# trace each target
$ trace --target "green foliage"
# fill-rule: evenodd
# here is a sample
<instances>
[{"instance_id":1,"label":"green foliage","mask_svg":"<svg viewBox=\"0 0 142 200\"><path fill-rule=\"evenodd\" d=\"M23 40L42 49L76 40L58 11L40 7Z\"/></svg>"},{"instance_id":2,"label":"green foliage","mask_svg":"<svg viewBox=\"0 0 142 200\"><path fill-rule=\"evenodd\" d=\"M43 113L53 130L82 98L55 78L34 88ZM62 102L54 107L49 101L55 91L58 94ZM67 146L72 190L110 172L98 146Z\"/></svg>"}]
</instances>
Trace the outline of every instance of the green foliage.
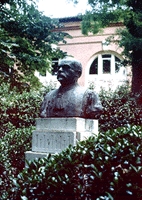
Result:
<instances>
[{"instance_id":1,"label":"green foliage","mask_svg":"<svg viewBox=\"0 0 142 200\"><path fill-rule=\"evenodd\" d=\"M11 129L0 139L0 185L0 199L8 199L7 196L7 194L9 190L13 185L13 181L14 179L20 171L22 171L25 166L25 151L30 150L31 148L31 144L33 127L27 128L17 128L17 129L9 123L8 125L7 123L7 129Z\"/></svg>"},{"instance_id":2,"label":"green foliage","mask_svg":"<svg viewBox=\"0 0 142 200\"><path fill-rule=\"evenodd\" d=\"M1 137L11 130L11 125L16 128L25 128L35 125L35 117L36 119L39 115L39 110L40 104L42 100L42 97L40 92L34 91L28 92L18 93L14 90L10 90L10 85L8 84L2 83L0 89L1 102L0 103L0 119L1 117L0 126L0 137ZM10 125L10 129L9 127Z\"/></svg>"},{"instance_id":3,"label":"green foliage","mask_svg":"<svg viewBox=\"0 0 142 200\"><path fill-rule=\"evenodd\" d=\"M41 199L55 199L66 200L85 199L87 198L100 200L103 199L114 199L116 200L121 199L125 200L130 199L137 200L142 198L142 175L142 127L138 126L129 126L131 127L119 128L114 130L108 131L104 134L100 133L97 137L92 137L85 141L79 142L76 147L71 147L71 146L58 155L50 156L50 154L47 158L36 160L28 165L13 181L14 186L12 194L9 191L9 199L30 199L28 200Z\"/></svg>"},{"instance_id":4,"label":"green foliage","mask_svg":"<svg viewBox=\"0 0 142 200\"><path fill-rule=\"evenodd\" d=\"M33 0L29 1L29 5L26 0L16 0L12 1L1 1L0 4L0 77L4 77L4 80L10 82L12 87L17 86L17 83L26 83L29 85L35 86L35 82L30 81L33 79L35 70L37 70L42 73L49 69L51 64L52 58L57 58L61 57L66 54L58 49L53 49L51 44L57 44L61 41L65 42L64 38L68 34L60 32L53 32L54 28L58 28L61 26L58 21L45 16L37 10L35 2Z\"/></svg>"},{"instance_id":5,"label":"green foliage","mask_svg":"<svg viewBox=\"0 0 142 200\"><path fill-rule=\"evenodd\" d=\"M3 82L0 87L0 95L1 99L0 106L0 119L1 117L0 126L0 199L8 199L7 195L9 190L12 186L13 181L19 172L24 168L25 164L25 151L30 150L31 148L32 134L33 129L34 131L35 120L39 115L39 108L42 100L43 94L51 89L51 85L38 91L33 90L29 92L25 91L22 93L17 92L17 90L10 90L10 85Z\"/></svg>"},{"instance_id":6,"label":"green foliage","mask_svg":"<svg viewBox=\"0 0 142 200\"><path fill-rule=\"evenodd\" d=\"M94 33L94 34L98 33L101 29L109 25L110 23L114 22L118 22L122 21L122 13L123 7L121 7L121 3L109 1L110 0L104 1L106 0L102 1L100 0L96 1L88 0L88 3L91 5L92 9L91 11L87 11L86 13L87 14L83 16L82 26L82 30L83 34L87 34L90 32Z\"/></svg>"},{"instance_id":7,"label":"green foliage","mask_svg":"<svg viewBox=\"0 0 142 200\"><path fill-rule=\"evenodd\" d=\"M102 90L100 93L100 97L103 107L103 111L101 115L99 120L100 128L101 131L106 131L110 129L114 129L120 127L132 125L142 125L142 107L138 105L136 100L131 94L129 87L124 85L125 86L118 87L116 91L109 90L109 91Z\"/></svg>"},{"instance_id":8,"label":"green foliage","mask_svg":"<svg viewBox=\"0 0 142 200\"><path fill-rule=\"evenodd\" d=\"M0 106L0 138L7 134L10 130L11 132L11 127L16 128L14 129L21 128L28 128L31 126L35 126L35 119L39 117L39 112L41 103L43 99L43 96L52 89L55 87L51 84L44 88L45 87L40 88L37 92L37 90L24 91L21 93L17 92L17 90L11 90L10 88L10 84L7 84L3 82L0 87L0 95L1 99Z\"/></svg>"}]
</instances>

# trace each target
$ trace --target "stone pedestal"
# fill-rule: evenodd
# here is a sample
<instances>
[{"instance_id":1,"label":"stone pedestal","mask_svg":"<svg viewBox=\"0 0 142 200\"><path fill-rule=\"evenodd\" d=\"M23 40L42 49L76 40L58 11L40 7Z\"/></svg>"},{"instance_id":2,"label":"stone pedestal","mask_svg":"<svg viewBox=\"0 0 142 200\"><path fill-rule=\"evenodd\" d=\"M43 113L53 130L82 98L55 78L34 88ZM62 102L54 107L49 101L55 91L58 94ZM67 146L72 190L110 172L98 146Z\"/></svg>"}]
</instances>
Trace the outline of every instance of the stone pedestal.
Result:
<instances>
[{"instance_id":1,"label":"stone pedestal","mask_svg":"<svg viewBox=\"0 0 142 200\"><path fill-rule=\"evenodd\" d=\"M78 143L76 142L86 139L93 134L98 134L98 120L87 119L81 118L39 118L37 119L36 120L36 129L37 130L33 131L32 138L32 151L28 151L25 153L26 159L27 160L32 160L36 158L41 158L46 156L50 153L51 154L59 153L70 145L70 144L74 146Z\"/></svg>"}]
</instances>

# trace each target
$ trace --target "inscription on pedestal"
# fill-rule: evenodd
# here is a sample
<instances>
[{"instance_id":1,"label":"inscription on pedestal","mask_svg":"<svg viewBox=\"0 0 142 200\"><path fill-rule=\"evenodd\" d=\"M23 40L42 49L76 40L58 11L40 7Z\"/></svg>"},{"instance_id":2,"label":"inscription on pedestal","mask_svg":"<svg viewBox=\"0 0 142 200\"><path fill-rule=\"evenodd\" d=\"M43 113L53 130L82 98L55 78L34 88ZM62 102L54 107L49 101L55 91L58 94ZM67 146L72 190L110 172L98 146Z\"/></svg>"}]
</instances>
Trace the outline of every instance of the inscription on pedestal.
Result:
<instances>
[{"instance_id":1,"label":"inscription on pedestal","mask_svg":"<svg viewBox=\"0 0 142 200\"><path fill-rule=\"evenodd\" d=\"M32 151L39 152L57 153L61 152L63 150L69 146L70 144L72 145L76 145L76 133L74 132L53 132L39 131L35 131L33 132L32 145Z\"/></svg>"}]
</instances>

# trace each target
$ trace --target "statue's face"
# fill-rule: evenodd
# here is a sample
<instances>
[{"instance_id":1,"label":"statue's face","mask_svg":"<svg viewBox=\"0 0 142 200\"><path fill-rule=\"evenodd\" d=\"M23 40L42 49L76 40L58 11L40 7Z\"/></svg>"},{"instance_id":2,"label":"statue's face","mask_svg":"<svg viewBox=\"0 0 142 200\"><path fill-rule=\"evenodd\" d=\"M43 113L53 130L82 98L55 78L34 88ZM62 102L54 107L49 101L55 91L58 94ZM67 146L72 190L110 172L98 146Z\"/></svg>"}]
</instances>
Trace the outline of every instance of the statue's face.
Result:
<instances>
[{"instance_id":1,"label":"statue's face","mask_svg":"<svg viewBox=\"0 0 142 200\"><path fill-rule=\"evenodd\" d=\"M57 78L59 82L63 85L67 85L75 82L76 77L77 79L76 71L75 71L73 66L65 64L66 63L61 63L59 66L59 68L57 74Z\"/></svg>"}]
</instances>

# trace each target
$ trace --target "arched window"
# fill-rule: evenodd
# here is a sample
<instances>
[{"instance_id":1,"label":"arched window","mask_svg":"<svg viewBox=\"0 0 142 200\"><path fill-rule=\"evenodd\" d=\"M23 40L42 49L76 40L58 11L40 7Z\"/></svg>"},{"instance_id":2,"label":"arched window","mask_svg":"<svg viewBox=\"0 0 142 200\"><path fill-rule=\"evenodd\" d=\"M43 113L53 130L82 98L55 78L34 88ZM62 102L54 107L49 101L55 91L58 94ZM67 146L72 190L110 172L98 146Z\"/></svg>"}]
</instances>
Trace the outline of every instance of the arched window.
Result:
<instances>
[{"instance_id":1,"label":"arched window","mask_svg":"<svg viewBox=\"0 0 142 200\"><path fill-rule=\"evenodd\" d=\"M98 74L98 56L93 62L91 65L90 69L89 74Z\"/></svg>"},{"instance_id":2,"label":"arched window","mask_svg":"<svg viewBox=\"0 0 142 200\"><path fill-rule=\"evenodd\" d=\"M112 75L119 72L121 65L121 60L116 56L112 54L99 54L92 63L90 67L89 74L92 75L101 75L110 74Z\"/></svg>"}]
</instances>

